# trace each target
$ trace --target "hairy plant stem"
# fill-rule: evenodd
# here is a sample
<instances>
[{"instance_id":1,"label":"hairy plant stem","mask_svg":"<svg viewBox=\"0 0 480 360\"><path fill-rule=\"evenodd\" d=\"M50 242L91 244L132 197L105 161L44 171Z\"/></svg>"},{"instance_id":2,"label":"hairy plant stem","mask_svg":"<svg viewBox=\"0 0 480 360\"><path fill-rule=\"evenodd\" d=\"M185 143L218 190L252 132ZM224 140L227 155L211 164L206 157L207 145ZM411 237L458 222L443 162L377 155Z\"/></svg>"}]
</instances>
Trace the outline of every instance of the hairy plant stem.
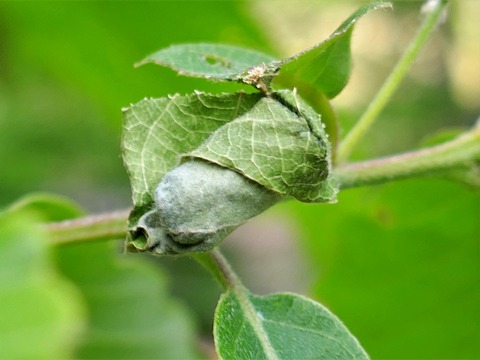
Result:
<instances>
[{"instance_id":1,"label":"hairy plant stem","mask_svg":"<svg viewBox=\"0 0 480 360\"><path fill-rule=\"evenodd\" d=\"M192 255L193 258L203 265L212 272L212 273L222 286L224 290L238 288L243 288L241 281L231 267L227 259L223 255L217 247L216 249L204 254L196 254Z\"/></svg>"},{"instance_id":2,"label":"hairy plant stem","mask_svg":"<svg viewBox=\"0 0 480 360\"><path fill-rule=\"evenodd\" d=\"M385 82L369 105L365 112L340 144L337 153L336 159L339 164L346 161L357 144L362 139L373 124L404 78L427 39L434 29L438 21L447 2L446 0L439 0L435 8L430 10L426 16L422 25L407 49L394 68Z\"/></svg>"},{"instance_id":3,"label":"hairy plant stem","mask_svg":"<svg viewBox=\"0 0 480 360\"><path fill-rule=\"evenodd\" d=\"M59 245L71 243L85 242L99 240L121 239L125 238L127 230L127 219L129 214L129 210L120 210L102 214L92 215L80 218L46 224L46 229L49 234L52 245Z\"/></svg>"},{"instance_id":4,"label":"hairy plant stem","mask_svg":"<svg viewBox=\"0 0 480 360\"><path fill-rule=\"evenodd\" d=\"M462 166L471 167L475 160L480 160L480 122L479 120L474 128L453 140L439 145L397 155L361 162L346 164L336 167L334 171L337 178L342 189L375 184L403 178L433 174L439 171L461 167Z\"/></svg>"},{"instance_id":5,"label":"hairy plant stem","mask_svg":"<svg viewBox=\"0 0 480 360\"><path fill-rule=\"evenodd\" d=\"M472 167L475 161L480 161L480 119L473 128L455 139L439 145L402 154L361 162L344 164L335 168L334 173L339 182L340 188L344 189L381 183L399 179L435 174L444 170ZM87 216L82 218L47 224L45 226L53 245L58 245L89 241L118 239L125 238L127 230L128 209L104 214ZM225 275L231 272L229 268L216 266L223 263L221 254L212 251L212 255L201 254L193 256L200 262L210 269L217 268L216 275L225 288L238 281Z\"/></svg>"},{"instance_id":6,"label":"hairy plant stem","mask_svg":"<svg viewBox=\"0 0 480 360\"><path fill-rule=\"evenodd\" d=\"M217 247L215 249L205 254L201 254L193 255L194 258L208 268L222 285L225 294L233 293L244 315L259 339L266 359L271 360L278 360L279 358L263 326L263 324L251 300L249 291L245 287L230 265L228 261L223 255Z\"/></svg>"}]
</instances>

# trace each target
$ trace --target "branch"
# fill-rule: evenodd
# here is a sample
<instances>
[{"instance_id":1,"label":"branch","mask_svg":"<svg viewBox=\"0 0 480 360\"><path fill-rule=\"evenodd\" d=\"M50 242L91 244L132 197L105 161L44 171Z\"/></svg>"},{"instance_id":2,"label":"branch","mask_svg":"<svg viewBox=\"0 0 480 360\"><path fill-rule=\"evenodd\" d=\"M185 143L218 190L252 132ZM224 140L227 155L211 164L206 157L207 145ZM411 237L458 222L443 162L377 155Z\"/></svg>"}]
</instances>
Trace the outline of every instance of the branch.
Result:
<instances>
[{"instance_id":1,"label":"branch","mask_svg":"<svg viewBox=\"0 0 480 360\"><path fill-rule=\"evenodd\" d=\"M193 254L192 257L197 261L206 267L212 273L222 286L223 290L232 289L236 289L238 288L243 289L243 285L238 277L231 267L228 261L222 254L218 248L216 248L211 251L207 253Z\"/></svg>"},{"instance_id":2,"label":"branch","mask_svg":"<svg viewBox=\"0 0 480 360\"><path fill-rule=\"evenodd\" d=\"M473 162L480 159L480 119L474 128L453 140L436 146L393 156L367 161L342 165L333 170L339 182L342 189L375 184L403 178L420 176L443 170L464 166L471 167Z\"/></svg>"},{"instance_id":3,"label":"branch","mask_svg":"<svg viewBox=\"0 0 480 360\"><path fill-rule=\"evenodd\" d=\"M480 119L474 128L453 140L436 146L393 156L355 163L346 164L335 168L334 173L339 182L339 186L344 189L381 183L403 178L420 176L444 170L453 169L460 167L471 167L475 161L480 161ZM125 238L127 231L127 220L129 213L128 209L105 214L89 216L82 218L47 224L46 229L50 236L52 244L57 245L88 241L120 239ZM221 255L212 252L212 258L200 256L196 259L216 273L217 277L224 286L230 286L237 281L227 275L233 273L227 267L222 268L223 261Z\"/></svg>"},{"instance_id":4,"label":"branch","mask_svg":"<svg viewBox=\"0 0 480 360\"><path fill-rule=\"evenodd\" d=\"M79 242L99 240L107 240L125 238L127 230L127 221L130 210L121 210L108 213L88 216L81 218L46 224L46 229L53 245L61 245L75 242Z\"/></svg>"}]
</instances>

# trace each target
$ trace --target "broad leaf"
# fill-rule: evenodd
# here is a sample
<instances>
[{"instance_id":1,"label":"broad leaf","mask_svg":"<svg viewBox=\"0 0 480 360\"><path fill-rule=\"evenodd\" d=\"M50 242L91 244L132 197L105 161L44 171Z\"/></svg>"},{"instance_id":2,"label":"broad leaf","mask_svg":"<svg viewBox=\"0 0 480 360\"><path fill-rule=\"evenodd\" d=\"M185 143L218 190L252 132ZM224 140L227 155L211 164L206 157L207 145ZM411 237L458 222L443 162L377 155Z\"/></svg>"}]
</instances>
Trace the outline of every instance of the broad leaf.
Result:
<instances>
[{"instance_id":1,"label":"broad leaf","mask_svg":"<svg viewBox=\"0 0 480 360\"><path fill-rule=\"evenodd\" d=\"M83 318L84 314L79 292L55 274L48 251L46 237L32 217L25 214L5 214L0 217L0 352L0 359L65 359L71 356L84 323Z\"/></svg>"},{"instance_id":2,"label":"broad leaf","mask_svg":"<svg viewBox=\"0 0 480 360\"><path fill-rule=\"evenodd\" d=\"M149 264L138 259L122 258L118 257L113 243L101 242L60 247L57 250L57 258L61 269L81 290L86 300L90 317L89 326L76 355L80 358L129 359L189 359L198 357L194 350L195 340L192 324L184 308L169 298L164 278L161 272Z\"/></svg>"},{"instance_id":3,"label":"broad leaf","mask_svg":"<svg viewBox=\"0 0 480 360\"><path fill-rule=\"evenodd\" d=\"M130 176L134 206L140 207L148 205L152 200L152 193L158 183L168 170L179 164L181 154L191 151L210 135L217 128L248 111L261 97L259 94L249 94L239 93L233 94L213 95L197 93L186 96L176 95L167 98L153 99L146 99L124 110L123 153L123 159Z\"/></svg>"},{"instance_id":4,"label":"broad leaf","mask_svg":"<svg viewBox=\"0 0 480 360\"><path fill-rule=\"evenodd\" d=\"M188 44L174 45L150 55L137 64L142 65L146 63L154 63L168 67L183 75L206 78L219 81L240 80L242 74L252 67L258 65L274 62L276 60L270 56L257 51L227 45L199 43L200 44Z\"/></svg>"},{"instance_id":5,"label":"broad leaf","mask_svg":"<svg viewBox=\"0 0 480 360\"><path fill-rule=\"evenodd\" d=\"M235 292L229 291L223 295L218 305L215 316L214 333L217 351L222 359L368 359L368 356L357 341L340 321L331 312L321 305L307 298L293 294L277 294L266 296L256 296L249 294L245 291L237 289Z\"/></svg>"},{"instance_id":6,"label":"broad leaf","mask_svg":"<svg viewBox=\"0 0 480 360\"><path fill-rule=\"evenodd\" d=\"M391 4L386 2L375 2L361 8L354 13L327 39L302 52L282 61L278 75L273 80L278 84L290 87L308 87L312 86L324 94L329 98L333 98L340 93L347 83L350 75L351 67L350 40L354 25L360 17L372 10L391 7Z\"/></svg>"}]
</instances>

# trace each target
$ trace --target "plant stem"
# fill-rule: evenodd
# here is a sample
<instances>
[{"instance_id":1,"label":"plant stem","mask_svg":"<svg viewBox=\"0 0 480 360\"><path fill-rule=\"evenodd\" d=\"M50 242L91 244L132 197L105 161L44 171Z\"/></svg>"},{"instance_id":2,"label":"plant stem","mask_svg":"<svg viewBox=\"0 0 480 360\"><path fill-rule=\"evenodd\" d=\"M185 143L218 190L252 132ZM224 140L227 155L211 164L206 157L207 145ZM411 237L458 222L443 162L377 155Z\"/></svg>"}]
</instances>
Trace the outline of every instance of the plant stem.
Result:
<instances>
[{"instance_id":1,"label":"plant stem","mask_svg":"<svg viewBox=\"0 0 480 360\"><path fill-rule=\"evenodd\" d=\"M263 326L263 324L253 304L252 303L249 291L246 289L237 275L231 267L227 259L222 254L217 247L205 255L210 257L210 261L206 264L203 258L199 261L208 267L223 286L225 293L233 294L237 300L240 307L247 322L251 325L259 340L264 352L265 358L271 360L277 360L280 358L276 352ZM198 260L199 255L193 255Z\"/></svg>"},{"instance_id":2,"label":"plant stem","mask_svg":"<svg viewBox=\"0 0 480 360\"><path fill-rule=\"evenodd\" d=\"M451 141L432 147L383 158L367 161L347 164L337 167L334 171L342 189L375 184L408 177L419 176L451 168L463 166L471 166L474 161L480 159L480 121L478 121L476 126L471 130Z\"/></svg>"},{"instance_id":3,"label":"plant stem","mask_svg":"<svg viewBox=\"0 0 480 360\"><path fill-rule=\"evenodd\" d=\"M434 174L439 171L464 167L471 167L475 161L480 161L480 119L472 129L453 140L439 145L402 154L361 162L345 164L335 168L334 173L342 189L381 183L403 178ZM58 245L89 241L117 239L125 238L127 230L128 209L105 214L89 216L82 218L47 224L46 229L50 236L52 245ZM219 251L215 250L208 254L197 254L192 256L213 272L224 288L239 286L240 282L228 264Z\"/></svg>"},{"instance_id":4,"label":"plant stem","mask_svg":"<svg viewBox=\"0 0 480 360\"><path fill-rule=\"evenodd\" d=\"M81 218L52 223L46 225L46 229L50 236L52 245L57 245L98 240L106 240L124 238L127 231L127 221L129 210L120 210L104 214L94 215Z\"/></svg>"},{"instance_id":5,"label":"plant stem","mask_svg":"<svg viewBox=\"0 0 480 360\"><path fill-rule=\"evenodd\" d=\"M338 149L337 158L338 163L345 162L348 158L356 145L362 139L373 124L378 116L399 86L427 39L434 29L439 19L446 4L446 0L439 0L435 7L427 14L423 23L419 30L407 49L394 68L385 82L369 105L367 109L341 143Z\"/></svg>"},{"instance_id":6,"label":"plant stem","mask_svg":"<svg viewBox=\"0 0 480 360\"><path fill-rule=\"evenodd\" d=\"M227 260L223 255L218 248L216 248L208 253L202 254L196 254L192 255L192 257L210 270L220 283L224 290L240 288L243 289L243 285L238 277L231 267Z\"/></svg>"},{"instance_id":7,"label":"plant stem","mask_svg":"<svg viewBox=\"0 0 480 360\"><path fill-rule=\"evenodd\" d=\"M226 280L225 272L221 268L221 266L219 266L219 262L215 259L214 255L210 253L200 253L191 255L192 258L201 264L211 272L213 276L217 279L221 286L224 291L228 290L229 285Z\"/></svg>"}]
</instances>

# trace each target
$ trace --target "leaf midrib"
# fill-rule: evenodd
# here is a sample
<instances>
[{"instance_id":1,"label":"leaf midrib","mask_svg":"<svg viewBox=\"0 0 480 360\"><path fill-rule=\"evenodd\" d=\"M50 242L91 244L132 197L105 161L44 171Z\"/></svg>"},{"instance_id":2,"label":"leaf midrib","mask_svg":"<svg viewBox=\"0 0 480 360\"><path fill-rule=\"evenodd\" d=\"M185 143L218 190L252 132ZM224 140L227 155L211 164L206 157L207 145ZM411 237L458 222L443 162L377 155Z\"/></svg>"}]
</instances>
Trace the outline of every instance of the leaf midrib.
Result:
<instances>
[{"instance_id":1,"label":"leaf midrib","mask_svg":"<svg viewBox=\"0 0 480 360\"><path fill-rule=\"evenodd\" d=\"M280 359L269 339L267 334L255 310L254 306L250 300L248 291L242 286L238 285L238 286L233 287L233 294L237 297L240 307L245 315L246 318L252 326L253 330L259 339L265 355L267 360L280 360Z\"/></svg>"}]
</instances>

